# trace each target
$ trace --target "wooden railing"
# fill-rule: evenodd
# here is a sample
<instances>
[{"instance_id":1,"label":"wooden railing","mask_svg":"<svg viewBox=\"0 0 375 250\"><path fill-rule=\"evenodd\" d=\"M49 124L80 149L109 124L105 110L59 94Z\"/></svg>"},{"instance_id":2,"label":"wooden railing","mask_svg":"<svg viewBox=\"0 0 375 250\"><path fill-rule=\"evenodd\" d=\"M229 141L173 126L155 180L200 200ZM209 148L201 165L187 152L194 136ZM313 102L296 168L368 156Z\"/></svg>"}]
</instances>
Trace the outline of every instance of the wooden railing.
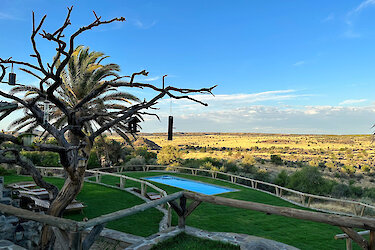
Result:
<instances>
[{"instance_id":1,"label":"wooden railing","mask_svg":"<svg viewBox=\"0 0 375 250\"><path fill-rule=\"evenodd\" d=\"M300 219L337 226L364 249L375 249L375 219L370 218L352 217L324 213L270 205L215 196L211 196L188 192L180 192L165 196L160 199L115 212L91 219L86 222L78 222L62 218L58 218L47 215L40 214L7 205L0 204L0 212L44 223L52 227L57 239L64 249L89 249L104 227L106 223L152 208L167 203L175 210L179 218L178 225L181 229L185 229L185 223L186 219L202 202L256 211L268 214L273 214L293 218ZM368 241L352 228L366 229L370 231L370 240ZM82 232L89 227L93 227L86 237L83 237ZM191 199L192 201L187 207L187 199ZM180 199L179 203L175 200Z\"/></svg>"},{"instance_id":2,"label":"wooden railing","mask_svg":"<svg viewBox=\"0 0 375 250\"><path fill-rule=\"evenodd\" d=\"M167 196L167 192L162 189L156 186L149 182L139 179L119 174L110 173L97 170L86 170L86 173L90 173L94 175L97 183L101 183L101 177L104 175L112 176L114 177L118 177L119 179L119 186L120 188L124 188L126 183L126 180L129 180L140 183L141 187L141 196L145 196L147 192L147 187L149 187L153 189L158 192L163 197Z\"/></svg>"},{"instance_id":3,"label":"wooden railing","mask_svg":"<svg viewBox=\"0 0 375 250\"><path fill-rule=\"evenodd\" d=\"M298 205L318 210L318 211L334 213L346 215L365 216L375 215L375 206L361 202L316 195L305 193L284 187L274 184L250 178L222 172L204 169L182 167L172 166L174 167L159 165L141 165L137 166L118 166L107 168L100 168L101 171L115 171L119 173L127 169L136 167L140 168L144 171L149 171L155 169L164 169L162 170L170 169L175 172L179 170L185 170L187 174L195 175L199 175L203 173L214 179L218 179L230 182L236 184L244 185L251 188L271 194ZM334 203L337 208L347 208L345 212L341 212L337 210L317 208L312 206L312 203L318 201ZM294 195L293 200L291 195Z\"/></svg>"},{"instance_id":4,"label":"wooden railing","mask_svg":"<svg viewBox=\"0 0 375 250\"><path fill-rule=\"evenodd\" d=\"M346 249L348 250L352 250L352 240L348 234L344 233L345 234L338 234L333 237L337 240L341 239L345 239L346 241ZM362 236L363 235L369 235L371 231L369 230L365 230L367 231L363 231L357 232L357 233Z\"/></svg>"}]
</instances>

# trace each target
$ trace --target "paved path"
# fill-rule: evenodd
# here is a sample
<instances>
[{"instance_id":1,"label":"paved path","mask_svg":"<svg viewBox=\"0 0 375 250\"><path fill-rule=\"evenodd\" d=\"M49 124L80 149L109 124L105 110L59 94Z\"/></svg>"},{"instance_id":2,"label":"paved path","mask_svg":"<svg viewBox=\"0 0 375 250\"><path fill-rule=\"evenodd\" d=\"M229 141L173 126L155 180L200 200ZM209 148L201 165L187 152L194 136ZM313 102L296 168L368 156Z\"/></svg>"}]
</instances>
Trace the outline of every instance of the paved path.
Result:
<instances>
[{"instance_id":1,"label":"paved path","mask_svg":"<svg viewBox=\"0 0 375 250\"><path fill-rule=\"evenodd\" d=\"M182 232L200 238L226 242L229 243L240 246L241 249L246 250L273 250L277 249L284 250L298 250L297 248L275 241L266 239L259 237L243 234L220 232L210 232L196 228L191 227L187 226L185 230L174 227L168 229L162 232L157 233L144 239L141 241L130 246L125 249L132 250L148 250L154 245L165 240L173 237L177 235Z\"/></svg>"}]
</instances>

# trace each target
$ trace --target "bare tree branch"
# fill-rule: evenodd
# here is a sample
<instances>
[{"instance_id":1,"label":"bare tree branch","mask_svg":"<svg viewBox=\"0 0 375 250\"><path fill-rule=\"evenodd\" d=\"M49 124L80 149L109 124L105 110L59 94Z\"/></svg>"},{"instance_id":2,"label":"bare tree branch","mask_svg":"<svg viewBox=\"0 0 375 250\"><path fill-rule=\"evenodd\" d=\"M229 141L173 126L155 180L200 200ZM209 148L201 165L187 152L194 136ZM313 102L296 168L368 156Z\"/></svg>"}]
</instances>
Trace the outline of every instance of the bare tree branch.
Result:
<instances>
[{"instance_id":1,"label":"bare tree branch","mask_svg":"<svg viewBox=\"0 0 375 250\"><path fill-rule=\"evenodd\" d=\"M41 187L46 189L49 193L52 200L57 196L58 192L58 191L57 187L45 181L38 170L35 167L35 166L28 161L22 159L18 150L13 148L9 148L1 150L0 151L0 163L12 164L16 164L20 166L30 173L30 174L33 178L36 184ZM7 156L5 155L10 153L14 156L12 157Z\"/></svg>"}]
</instances>

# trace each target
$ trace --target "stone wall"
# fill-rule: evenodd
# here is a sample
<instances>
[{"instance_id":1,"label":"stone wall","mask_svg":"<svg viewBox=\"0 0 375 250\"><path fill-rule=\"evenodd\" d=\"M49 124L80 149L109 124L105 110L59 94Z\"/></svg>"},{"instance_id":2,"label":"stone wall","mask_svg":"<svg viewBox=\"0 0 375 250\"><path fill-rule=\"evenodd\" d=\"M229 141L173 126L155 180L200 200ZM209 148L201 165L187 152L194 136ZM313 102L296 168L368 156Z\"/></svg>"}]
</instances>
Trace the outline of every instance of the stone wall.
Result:
<instances>
[{"instance_id":1,"label":"stone wall","mask_svg":"<svg viewBox=\"0 0 375 250\"><path fill-rule=\"evenodd\" d=\"M14 243L27 249L36 249L38 245L41 232L42 228L42 224L37 222L31 221L21 220L14 216L7 216L3 214L0 214L0 239L8 240Z\"/></svg>"}]
</instances>

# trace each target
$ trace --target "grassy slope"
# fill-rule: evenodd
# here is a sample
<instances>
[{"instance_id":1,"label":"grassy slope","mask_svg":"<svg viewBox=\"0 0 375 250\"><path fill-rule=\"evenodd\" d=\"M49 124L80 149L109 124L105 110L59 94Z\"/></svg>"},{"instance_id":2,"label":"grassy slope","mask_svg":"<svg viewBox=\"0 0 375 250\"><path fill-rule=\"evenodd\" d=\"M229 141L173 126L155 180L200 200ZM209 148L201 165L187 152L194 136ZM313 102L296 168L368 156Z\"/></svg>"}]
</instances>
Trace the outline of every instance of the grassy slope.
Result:
<instances>
[{"instance_id":1,"label":"grassy slope","mask_svg":"<svg viewBox=\"0 0 375 250\"><path fill-rule=\"evenodd\" d=\"M268 215L253 211L222 206L207 203L203 203L187 218L187 225L204 229L210 231L235 232L258 236L282 242L303 249L343 249L346 243L342 240L333 240L334 235L342 232L339 228L329 225L290 218L274 215ZM238 189L241 191L222 194L219 196L230 198L251 201L280 206L300 208L296 206L276 197L257 191L221 181L203 177L179 174L171 174L183 177L234 188ZM130 172L126 175L138 178L148 176L161 175L164 173L148 172ZM180 191L180 189L161 184L153 183L169 193ZM101 180L105 183L110 184L118 183L118 178L106 176ZM176 216L173 216L173 224L177 223ZM128 181L127 186L135 183Z\"/></svg>"},{"instance_id":2,"label":"grassy slope","mask_svg":"<svg viewBox=\"0 0 375 250\"><path fill-rule=\"evenodd\" d=\"M77 214L69 214L64 217L80 221L85 217L90 219L98 216L134 206L143 203L143 201L137 197L126 192L101 186L96 184L85 183L83 188L77 199L83 202L88 207L84 209L83 214L75 213ZM159 225L162 215L157 209L150 209L143 212L114 221L107 224L106 227L124 232L142 236L148 236L154 233L158 232ZM22 181L30 181L31 177L17 176L5 176L5 184ZM60 187L63 185L63 180L56 178L46 178L46 180Z\"/></svg>"}]
</instances>

